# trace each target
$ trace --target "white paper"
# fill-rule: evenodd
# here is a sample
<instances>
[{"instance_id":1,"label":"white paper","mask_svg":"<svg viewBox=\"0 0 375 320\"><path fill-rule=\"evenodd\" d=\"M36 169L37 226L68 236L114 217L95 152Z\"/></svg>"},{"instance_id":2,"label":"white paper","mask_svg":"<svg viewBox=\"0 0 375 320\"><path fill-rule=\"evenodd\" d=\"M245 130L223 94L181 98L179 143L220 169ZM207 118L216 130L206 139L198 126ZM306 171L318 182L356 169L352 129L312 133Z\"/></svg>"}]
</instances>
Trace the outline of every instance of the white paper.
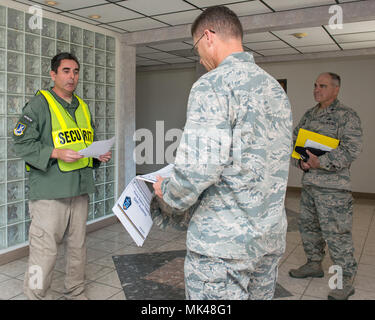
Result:
<instances>
[{"instance_id":1,"label":"white paper","mask_svg":"<svg viewBox=\"0 0 375 320\"><path fill-rule=\"evenodd\" d=\"M151 228L153 223L150 212L150 205L152 197L152 194L144 181L133 178L115 204L112 210L138 246L142 246Z\"/></svg>"},{"instance_id":2,"label":"white paper","mask_svg":"<svg viewBox=\"0 0 375 320\"><path fill-rule=\"evenodd\" d=\"M110 139L107 140L95 141L88 147L79 151L79 154L84 156L85 157L89 157L98 158L109 151L113 145L115 141L115 136Z\"/></svg>"},{"instance_id":3,"label":"white paper","mask_svg":"<svg viewBox=\"0 0 375 320\"><path fill-rule=\"evenodd\" d=\"M165 178L170 177L174 166L174 164L170 164L165 167L159 170L158 171L143 175L140 175L136 177L138 179L153 183L157 182L156 176L160 176L163 178Z\"/></svg>"},{"instance_id":4,"label":"white paper","mask_svg":"<svg viewBox=\"0 0 375 320\"><path fill-rule=\"evenodd\" d=\"M304 147L310 147L318 149L325 151L331 151L332 149L332 148L320 143L316 142L312 140L307 139L304 145Z\"/></svg>"}]
</instances>

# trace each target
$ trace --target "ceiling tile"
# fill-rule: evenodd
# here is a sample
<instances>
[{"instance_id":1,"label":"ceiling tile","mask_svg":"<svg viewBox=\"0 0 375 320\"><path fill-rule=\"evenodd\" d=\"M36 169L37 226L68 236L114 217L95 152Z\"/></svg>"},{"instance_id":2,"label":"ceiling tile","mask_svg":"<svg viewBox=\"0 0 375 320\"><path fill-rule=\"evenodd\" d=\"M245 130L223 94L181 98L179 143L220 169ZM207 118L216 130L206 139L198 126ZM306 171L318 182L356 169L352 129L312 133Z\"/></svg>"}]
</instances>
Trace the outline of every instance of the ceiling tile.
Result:
<instances>
[{"instance_id":1,"label":"ceiling tile","mask_svg":"<svg viewBox=\"0 0 375 320\"><path fill-rule=\"evenodd\" d=\"M332 4L336 4L337 3L333 0L264 0L264 2L277 11L295 9L307 7L311 7L315 6Z\"/></svg>"},{"instance_id":2,"label":"ceiling tile","mask_svg":"<svg viewBox=\"0 0 375 320\"><path fill-rule=\"evenodd\" d=\"M150 18L142 18L138 19L123 21L112 23L110 25L119 27L123 29L131 32L136 31L153 29L157 28L166 27L167 25L163 23L157 21Z\"/></svg>"},{"instance_id":3,"label":"ceiling tile","mask_svg":"<svg viewBox=\"0 0 375 320\"><path fill-rule=\"evenodd\" d=\"M156 53L161 51L154 49L147 46L143 46L142 47L138 47L136 48L136 52L137 56L139 54L152 53Z\"/></svg>"},{"instance_id":4,"label":"ceiling tile","mask_svg":"<svg viewBox=\"0 0 375 320\"><path fill-rule=\"evenodd\" d=\"M165 63L160 61L146 60L142 60L144 61L139 61L135 64L138 66L145 66L158 65L162 65L167 63Z\"/></svg>"},{"instance_id":5,"label":"ceiling tile","mask_svg":"<svg viewBox=\"0 0 375 320\"><path fill-rule=\"evenodd\" d=\"M259 50L274 49L290 47L285 43L282 41L279 40L275 41L266 41L264 42L248 43L244 45L252 50L259 51Z\"/></svg>"},{"instance_id":6,"label":"ceiling tile","mask_svg":"<svg viewBox=\"0 0 375 320\"><path fill-rule=\"evenodd\" d=\"M375 47L375 41L362 41L362 42L344 43L340 44L341 47L345 50L354 49L371 48Z\"/></svg>"},{"instance_id":7,"label":"ceiling tile","mask_svg":"<svg viewBox=\"0 0 375 320\"><path fill-rule=\"evenodd\" d=\"M359 1L363 1L361 0L337 0L341 3L350 2Z\"/></svg>"},{"instance_id":8,"label":"ceiling tile","mask_svg":"<svg viewBox=\"0 0 375 320\"><path fill-rule=\"evenodd\" d=\"M375 40L375 31L371 32L355 33L348 34L338 35L333 36L338 43L352 42L361 41L370 41Z\"/></svg>"},{"instance_id":9,"label":"ceiling tile","mask_svg":"<svg viewBox=\"0 0 375 320\"><path fill-rule=\"evenodd\" d=\"M161 61L172 64L175 63L191 63L195 61L192 61L192 60L180 57L176 57L178 58L168 59L162 59Z\"/></svg>"},{"instance_id":10,"label":"ceiling tile","mask_svg":"<svg viewBox=\"0 0 375 320\"><path fill-rule=\"evenodd\" d=\"M216 5L224 5L229 3L238 2L234 0L188 0L190 3L198 7L203 8Z\"/></svg>"},{"instance_id":11,"label":"ceiling tile","mask_svg":"<svg viewBox=\"0 0 375 320\"><path fill-rule=\"evenodd\" d=\"M252 42L267 41L278 40L278 38L268 32L262 32L260 33L244 34L243 38L243 42Z\"/></svg>"},{"instance_id":12,"label":"ceiling tile","mask_svg":"<svg viewBox=\"0 0 375 320\"><path fill-rule=\"evenodd\" d=\"M352 33L363 32L367 32L374 31L375 29L375 21L361 21L363 22L348 23L344 23L342 29L331 29L331 27L330 26L326 26L326 28L329 33L333 35L340 34Z\"/></svg>"},{"instance_id":13,"label":"ceiling tile","mask_svg":"<svg viewBox=\"0 0 375 320\"><path fill-rule=\"evenodd\" d=\"M258 1L253 1L249 2L239 3L228 5L227 6L227 7L234 11L239 17L243 16L259 14L273 12L269 8Z\"/></svg>"},{"instance_id":14,"label":"ceiling tile","mask_svg":"<svg viewBox=\"0 0 375 320\"><path fill-rule=\"evenodd\" d=\"M284 48L280 49L276 49L264 50L260 50L257 52L265 56L281 55L288 54L298 54L299 52L292 48Z\"/></svg>"},{"instance_id":15,"label":"ceiling tile","mask_svg":"<svg viewBox=\"0 0 375 320\"><path fill-rule=\"evenodd\" d=\"M65 16L74 19L84 22L96 25L101 23L95 19L91 19L82 17L78 15L73 14L68 12L63 12L65 13L60 13L61 16Z\"/></svg>"},{"instance_id":16,"label":"ceiling tile","mask_svg":"<svg viewBox=\"0 0 375 320\"><path fill-rule=\"evenodd\" d=\"M169 51L178 50L189 49L189 51L192 47L191 45L181 42L172 42L174 43L169 43L154 45L150 45L150 47L160 50L165 51Z\"/></svg>"},{"instance_id":17,"label":"ceiling tile","mask_svg":"<svg viewBox=\"0 0 375 320\"><path fill-rule=\"evenodd\" d=\"M87 18L91 15L96 14L100 15L102 17L96 20L103 23L107 23L115 21L131 19L142 17L142 15L140 15L124 8L113 4L105 4L107 5L102 5L84 9L75 10L73 13Z\"/></svg>"},{"instance_id":18,"label":"ceiling tile","mask_svg":"<svg viewBox=\"0 0 375 320\"><path fill-rule=\"evenodd\" d=\"M274 31L273 33L294 47L303 46L317 45L324 44L334 44L334 42L324 29L321 27L316 27L312 28L303 28L287 30L278 31ZM292 35L294 33L307 33L306 37L298 39Z\"/></svg>"},{"instance_id":19,"label":"ceiling tile","mask_svg":"<svg viewBox=\"0 0 375 320\"><path fill-rule=\"evenodd\" d=\"M61 10L55 7L44 5L44 1L41 2L43 3L36 3L32 1L24 0L15 0L20 3L25 4L32 6L34 5L38 5L44 10L56 13L59 12L61 12Z\"/></svg>"},{"instance_id":20,"label":"ceiling tile","mask_svg":"<svg viewBox=\"0 0 375 320\"><path fill-rule=\"evenodd\" d=\"M80 8L83 8L96 5L108 3L107 1L103 0L89 0L91 1L83 0L62 0L64 1L59 0L61 1L56 1L58 5L50 6L48 7L55 8L66 11L68 10L72 10ZM36 2L42 4L46 4L46 0L33 0L33 2Z\"/></svg>"},{"instance_id":21,"label":"ceiling tile","mask_svg":"<svg viewBox=\"0 0 375 320\"><path fill-rule=\"evenodd\" d=\"M159 52L157 53L153 53L139 54L140 57L142 57L156 60L163 59L169 59L176 58L177 56L170 54L169 54L165 52Z\"/></svg>"},{"instance_id":22,"label":"ceiling tile","mask_svg":"<svg viewBox=\"0 0 375 320\"><path fill-rule=\"evenodd\" d=\"M198 15L203 11L200 10L191 10L189 11L185 11L176 13L160 15L154 16L154 18L171 25L175 25L188 24L193 23L193 22Z\"/></svg>"},{"instance_id":23,"label":"ceiling tile","mask_svg":"<svg viewBox=\"0 0 375 320\"><path fill-rule=\"evenodd\" d=\"M142 13L149 16L154 15L168 13L194 9L196 8L181 0L159 0L155 1L145 0L128 0L117 3L125 7Z\"/></svg>"},{"instance_id":24,"label":"ceiling tile","mask_svg":"<svg viewBox=\"0 0 375 320\"><path fill-rule=\"evenodd\" d=\"M327 45L320 45L310 46L298 47L298 51L299 50L303 53L313 53L317 52L334 51L340 51L340 48L335 44L329 44Z\"/></svg>"}]
</instances>

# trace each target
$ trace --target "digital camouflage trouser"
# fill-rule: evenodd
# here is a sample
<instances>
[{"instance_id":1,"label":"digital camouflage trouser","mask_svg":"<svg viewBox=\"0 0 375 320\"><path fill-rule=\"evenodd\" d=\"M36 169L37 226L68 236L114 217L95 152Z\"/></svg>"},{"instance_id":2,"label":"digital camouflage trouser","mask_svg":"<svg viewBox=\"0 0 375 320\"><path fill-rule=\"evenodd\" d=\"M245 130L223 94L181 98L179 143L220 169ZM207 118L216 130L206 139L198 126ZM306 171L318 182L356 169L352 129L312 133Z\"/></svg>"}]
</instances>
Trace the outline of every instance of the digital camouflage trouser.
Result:
<instances>
[{"instance_id":1,"label":"digital camouflage trouser","mask_svg":"<svg viewBox=\"0 0 375 320\"><path fill-rule=\"evenodd\" d=\"M188 250L185 260L184 272L185 274L185 291L187 300L271 300L274 295L278 270L278 263L283 255L272 254L261 257L258 261L244 260L231 260L205 256L192 252Z\"/></svg>"},{"instance_id":2,"label":"digital camouflage trouser","mask_svg":"<svg viewBox=\"0 0 375 320\"><path fill-rule=\"evenodd\" d=\"M351 192L347 191L315 187L311 186L304 186L302 190L300 205L299 229L301 234L304 250L308 259L312 261L322 261L325 254L324 248L327 242L330 257L334 264L342 267L343 275L354 276L357 269L357 263L354 257L354 250L352 238L352 228L353 200Z\"/></svg>"}]
</instances>

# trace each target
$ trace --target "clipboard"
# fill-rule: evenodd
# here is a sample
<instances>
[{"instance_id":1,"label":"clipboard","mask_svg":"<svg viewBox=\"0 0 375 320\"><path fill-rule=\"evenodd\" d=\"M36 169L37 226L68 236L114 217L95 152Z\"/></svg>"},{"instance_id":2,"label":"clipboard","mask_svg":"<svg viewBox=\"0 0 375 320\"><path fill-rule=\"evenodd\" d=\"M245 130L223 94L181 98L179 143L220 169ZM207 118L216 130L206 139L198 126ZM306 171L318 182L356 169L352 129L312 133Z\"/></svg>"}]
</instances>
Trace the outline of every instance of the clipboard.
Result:
<instances>
[{"instance_id":1,"label":"clipboard","mask_svg":"<svg viewBox=\"0 0 375 320\"><path fill-rule=\"evenodd\" d=\"M305 147L306 140L310 140L334 149L338 147L340 140L336 139L323 135L307 130L300 128L298 134L296 142L293 150L292 157L296 159L301 159L301 157L299 153L295 151L296 146L297 147Z\"/></svg>"}]
</instances>

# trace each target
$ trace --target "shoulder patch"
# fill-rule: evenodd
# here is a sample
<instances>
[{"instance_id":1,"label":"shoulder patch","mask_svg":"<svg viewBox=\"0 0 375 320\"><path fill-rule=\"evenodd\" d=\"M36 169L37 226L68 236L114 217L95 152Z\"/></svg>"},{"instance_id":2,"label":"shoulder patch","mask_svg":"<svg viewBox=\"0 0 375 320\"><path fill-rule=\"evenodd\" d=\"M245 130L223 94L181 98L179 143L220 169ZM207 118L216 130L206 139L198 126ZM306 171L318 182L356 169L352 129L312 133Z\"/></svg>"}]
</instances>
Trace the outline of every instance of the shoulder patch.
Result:
<instances>
[{"instance_id":1,"label":"shoulder patch","mask_svg":"<svg viewBox=\"0 0 375 320\"><path fill-rule=\"evenodd\" d=\"M24 124L20 122L19 121L14 129L14 134L15 136L19 136L23 135L27 126Z\"/></svg>"}]
</instances>

